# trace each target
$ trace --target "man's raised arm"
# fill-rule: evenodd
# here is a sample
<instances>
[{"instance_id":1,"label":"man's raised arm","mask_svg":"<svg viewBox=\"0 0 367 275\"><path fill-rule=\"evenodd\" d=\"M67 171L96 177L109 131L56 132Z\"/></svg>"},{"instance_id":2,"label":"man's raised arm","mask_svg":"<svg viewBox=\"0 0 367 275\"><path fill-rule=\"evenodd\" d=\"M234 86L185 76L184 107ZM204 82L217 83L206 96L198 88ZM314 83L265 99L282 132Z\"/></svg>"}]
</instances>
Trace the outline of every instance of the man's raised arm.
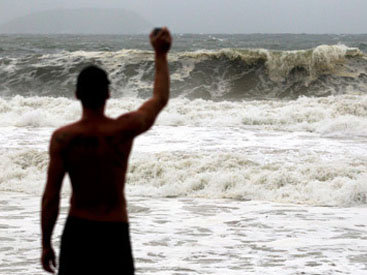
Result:
<instances>
[{"instance_id":1,"label":"man's raised arm","mask_svg":"<svg viewBox=\"0 0 367 275\"><path fill-rule=\"evenodd\" d=\"M160 112L166 105L168 102L170 85L168 64L167 59L167 54L171 46L172 40L171 36L167 28L162 28L156 36L153 31L150 36L150 40L155 53L155 75L153 96L148 100L136 111L120 117L121 120L128 118L129 123L133 130L135 135L137 135L149 129L153 125L156 118Z\"/></svg>"}]
</instances>

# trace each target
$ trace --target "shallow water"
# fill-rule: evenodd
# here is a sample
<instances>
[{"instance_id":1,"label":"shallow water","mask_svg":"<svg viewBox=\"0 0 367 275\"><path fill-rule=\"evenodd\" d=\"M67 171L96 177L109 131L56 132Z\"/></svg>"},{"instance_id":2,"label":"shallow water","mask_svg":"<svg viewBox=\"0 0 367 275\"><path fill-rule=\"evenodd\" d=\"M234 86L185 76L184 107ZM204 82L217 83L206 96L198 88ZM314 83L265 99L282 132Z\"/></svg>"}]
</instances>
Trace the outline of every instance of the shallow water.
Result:
<instances>
[{"instance_id":1,"label":"shallow water","mask_svg":"<svg viewBox=\"0 0 367 275\"><path fill-rule=\"evenodd\" d=\"M289 204L270 203L257 201L248 201L177 198L153 198L129 196L130 228L137 274L279 274L367 274L367 213L366 208L314 207ZM0 194L0 240L2 244L0 250L0 274L45 274L41 271L39 262L40 246L39 209L40 197L10 192ZM54 249L58 251L60 234L67 210L67 199L63 198L61 212L54 234Z\"/></svg>"}]
</instances>

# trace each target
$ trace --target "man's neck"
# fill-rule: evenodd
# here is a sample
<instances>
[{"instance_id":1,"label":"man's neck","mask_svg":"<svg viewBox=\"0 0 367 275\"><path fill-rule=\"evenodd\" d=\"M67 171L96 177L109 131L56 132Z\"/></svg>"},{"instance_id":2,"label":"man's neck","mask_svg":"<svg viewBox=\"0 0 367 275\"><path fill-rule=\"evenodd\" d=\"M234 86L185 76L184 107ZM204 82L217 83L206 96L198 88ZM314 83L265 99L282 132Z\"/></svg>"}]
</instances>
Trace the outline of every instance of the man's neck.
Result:
<instances>
[{"instance_id":1,"label":"man's neck","mask_svg":"<svg viewBox=\"0 0 367 275\"><path fill-rule=\"evenodd\" d=\"M106 117L104 113L104 106L101 107L97 109L93 109L83 108L82 117L81 119L84 120L98 120L105 119Z\"/></svg>"}]
</instances>

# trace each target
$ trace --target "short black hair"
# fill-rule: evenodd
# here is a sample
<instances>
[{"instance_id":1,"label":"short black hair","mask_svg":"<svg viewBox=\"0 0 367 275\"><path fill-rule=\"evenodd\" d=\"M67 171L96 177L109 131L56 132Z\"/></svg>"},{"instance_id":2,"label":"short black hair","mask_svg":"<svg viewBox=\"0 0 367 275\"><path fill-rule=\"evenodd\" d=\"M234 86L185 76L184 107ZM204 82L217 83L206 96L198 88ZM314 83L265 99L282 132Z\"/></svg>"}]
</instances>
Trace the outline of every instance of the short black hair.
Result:
<instances>
[{"instance_id":1,"label":"short black hair","mask_svg":"<svg viewBox=\"0 0 367 275\"><path fill-rule=\"evenodd\" d=\"M108 87L110 83L108 79L107 73L102 69L94 65L91 65L84 68L80 73L77 79L76 92L76 96L82 103L83 107L94 109L102 107L109 96Z\"/></svg>"}]
</instances>

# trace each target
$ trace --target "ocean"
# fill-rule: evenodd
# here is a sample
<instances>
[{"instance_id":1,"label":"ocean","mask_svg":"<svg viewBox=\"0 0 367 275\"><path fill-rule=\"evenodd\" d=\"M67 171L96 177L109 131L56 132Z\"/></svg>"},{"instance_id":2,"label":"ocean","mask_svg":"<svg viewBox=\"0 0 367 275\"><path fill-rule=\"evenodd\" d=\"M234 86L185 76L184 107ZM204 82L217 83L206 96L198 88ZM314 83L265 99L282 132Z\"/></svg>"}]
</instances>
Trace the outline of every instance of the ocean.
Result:
<instances>
[{"instance_id":1,"label":"ocean","mask_svg":"<svg viewBox=\"0 0 367 275\"><path fill-rule=\"evenodd\" d=\"M171 99L151 130L136 139L130 161L126 187L130 219L130 228L137 274L367 274L367 35L252 34L248 35L176 35L169 56L171 80ZM137 109L152 93L154 66L153 53L146 35L96 36L60 35L0 35L0 251L0 274L43 274L40 264L40 200L44 186L48 159L48 144L51 133L58 127L79 119L82 108L74 96L76 77L82 68L91 64L99 65L107 71L111 82L111 98L107 104L106 113L112 117ZM55 250L59 248L59 239L68 208L69 179L65 177L61 211L54 235Z\"/></svg>"}]
</instances>

